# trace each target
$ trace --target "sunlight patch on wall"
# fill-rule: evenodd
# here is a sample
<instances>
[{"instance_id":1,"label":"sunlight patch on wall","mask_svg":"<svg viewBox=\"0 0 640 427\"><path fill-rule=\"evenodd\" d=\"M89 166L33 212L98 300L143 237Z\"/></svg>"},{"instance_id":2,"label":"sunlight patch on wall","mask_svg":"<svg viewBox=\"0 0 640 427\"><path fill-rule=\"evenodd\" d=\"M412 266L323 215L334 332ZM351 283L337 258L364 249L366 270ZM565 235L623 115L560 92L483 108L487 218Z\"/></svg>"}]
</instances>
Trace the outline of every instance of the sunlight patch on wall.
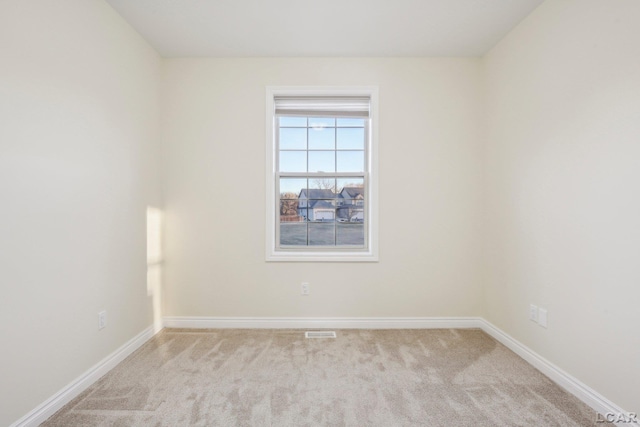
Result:
<instances>
[{"instance_id":1,"label":"sunlight patch on wall","mask_svg":"<svg viewBox=\"0 0 640 427\"><path fill-rule=\"evenodd\" d=\"M147 235L147 294L152 298L154 325L154 331L156 332L162 329L162 263L163 259L162 254L162 211L154 207L148 206L146 215Z\"/></svg>"}]
</instances>

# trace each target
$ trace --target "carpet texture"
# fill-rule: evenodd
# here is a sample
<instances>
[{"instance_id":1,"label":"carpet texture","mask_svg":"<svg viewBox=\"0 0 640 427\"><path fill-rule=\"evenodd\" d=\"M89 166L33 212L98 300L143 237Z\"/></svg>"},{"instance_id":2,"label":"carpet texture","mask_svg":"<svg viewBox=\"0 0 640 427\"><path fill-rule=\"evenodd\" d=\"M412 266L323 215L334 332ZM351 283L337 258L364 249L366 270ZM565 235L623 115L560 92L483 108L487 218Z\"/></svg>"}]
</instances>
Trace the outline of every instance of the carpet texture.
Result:
<instances>
[{"instance_id":1,"label":"carpet texture","mask_svg":"<svg viewBox=\"0 0 640 427\"><path fill-rule=\"evenodd\" d=\"M337 339L305 339L302 330L190 330L168 329L160 333L45 422L44 426L383 426L595 426L596 413L505 347L480 330L337 330Z\"/></svg>"}]
</instances>

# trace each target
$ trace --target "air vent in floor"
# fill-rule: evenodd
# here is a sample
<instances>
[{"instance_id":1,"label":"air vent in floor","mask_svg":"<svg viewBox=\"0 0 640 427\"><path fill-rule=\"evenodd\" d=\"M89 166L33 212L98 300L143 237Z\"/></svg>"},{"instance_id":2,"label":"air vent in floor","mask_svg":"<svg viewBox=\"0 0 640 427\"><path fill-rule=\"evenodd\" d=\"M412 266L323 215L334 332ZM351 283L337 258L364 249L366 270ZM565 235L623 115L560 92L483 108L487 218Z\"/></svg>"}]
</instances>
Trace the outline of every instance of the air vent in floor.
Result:
<instances>
[{"instance_id":1,"label":"air vent in floor","mask_svg":"<svg viewBox=\"0 0 640 427\"><path fill-rule=\"evenodd\" d=\"M336 333L333 331L309 331L305 332L305 338L336 338Z\"/></svg>"}]
</instances>

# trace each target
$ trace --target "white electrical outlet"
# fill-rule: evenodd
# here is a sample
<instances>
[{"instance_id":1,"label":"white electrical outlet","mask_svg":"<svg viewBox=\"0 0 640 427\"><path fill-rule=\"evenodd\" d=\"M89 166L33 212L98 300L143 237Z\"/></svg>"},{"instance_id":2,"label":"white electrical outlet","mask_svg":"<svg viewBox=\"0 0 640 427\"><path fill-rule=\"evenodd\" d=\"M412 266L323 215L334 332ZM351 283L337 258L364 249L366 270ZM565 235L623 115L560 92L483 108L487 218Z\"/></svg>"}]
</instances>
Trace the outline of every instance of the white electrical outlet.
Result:
<instances>
[{"instance_id":1,"label":"white electrical outlet","mask_svg":"<svg viewBox=\"0 0 640 427\"><path fill-rule=\"evenodd\" d=\"M301 285L301 295L305 295L305 296L310 294L310 284L307 282L303 282Z\"/></svg>"},{"instance_id":2,"label":"white electrical outlet","mask_svg":"<svg viewBox=\"0 0 640 427\"><path fill-rule=\"evenodd\" d=\"M100 330L106 327L107 323L107 313L106 311L102 311L98 313L98 326L99 330Z\"/></svg>"},{"instance_id":3,"label":"white electrical outlet","mask_svg":"<svg viewBox=\"0 0 640 427\"><path fill-rule=\"evenodd\" d=\"M538 308L536 305L532 304L530 304L529 311L529 319L534 322L538 323Z\"/></svg>"},{"instance_id":4,"label":"white electrical outlet","mask_svg":"<svg viewBox=\"0 0 640 427\"><path fill-rule=\"evenodd\" d=\"M543 308L539 308L538 311L538 321L539 325L545 328L547 328L547 320L548 314L547 309Z\"/></svg>"}]
</instances>

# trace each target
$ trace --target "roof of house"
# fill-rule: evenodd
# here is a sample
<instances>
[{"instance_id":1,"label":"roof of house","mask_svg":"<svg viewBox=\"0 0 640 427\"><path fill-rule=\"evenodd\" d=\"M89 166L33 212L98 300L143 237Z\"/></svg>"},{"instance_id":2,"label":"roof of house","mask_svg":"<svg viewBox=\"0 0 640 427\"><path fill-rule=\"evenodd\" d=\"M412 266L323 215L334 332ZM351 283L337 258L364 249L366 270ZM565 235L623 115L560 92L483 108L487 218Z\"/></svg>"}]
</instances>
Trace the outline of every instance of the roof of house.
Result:
<instances>
[{"instance_id":1,"label":"roof of house","mask_svg":"<svg viewBox=\"0 0 640 427\"><path fill-rule=\"evenodd\" d=\"M359 195L364 195L364 188L360 187L344 187L342 191L342 192L346 192L349 196L353 198L358 196Z\"/></svg>"},{"instance_id":2,"label":"roof of house","mask_svg":"<svg viewBox=\"0 0 640 427\"><path fill-rule=\"evenodd\" d=\"M337 197L337 196L332 190L328 189L303 189L300 193L299 198L304 192L307 199L333 199Z\"/></svg>"}]
</instances>

